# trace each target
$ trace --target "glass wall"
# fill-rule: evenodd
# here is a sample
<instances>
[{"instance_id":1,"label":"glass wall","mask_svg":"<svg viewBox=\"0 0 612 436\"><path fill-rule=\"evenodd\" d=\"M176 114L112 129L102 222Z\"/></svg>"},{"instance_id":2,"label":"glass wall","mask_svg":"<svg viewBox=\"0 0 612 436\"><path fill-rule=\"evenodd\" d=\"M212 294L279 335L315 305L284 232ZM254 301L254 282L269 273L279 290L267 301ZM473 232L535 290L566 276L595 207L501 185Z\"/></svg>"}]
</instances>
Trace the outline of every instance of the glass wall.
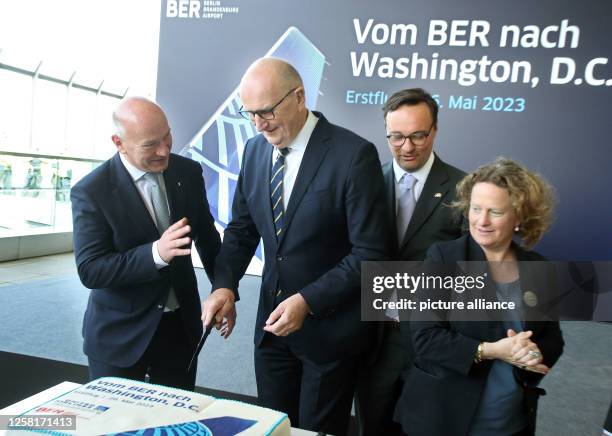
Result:
<instances>
[{"instance_id":1,"label":"glass wall","mask_svg":"<svg viewBox=\"0 0 612 436\"><path fill-rule=\"evenodd\" d=\"M39 63L36 67L28 67L0 64L0 161L0 237L13 236L43 231L71 231L70 188L81 178L114 153L116 149L111 142L111 112L123 95L107 92L101 87L95 88L76 83L77 72L67 77L57 77L41 74L43 64Z\"/></svg>"},{"instance_id":2,"label":"glass wall","mask_svg":"<svg viewBox=\"0 0 612 436\"><path fill-rule=\"evenodd\" d=\"M112 111L126 94L155 98L159 40L159 27L162 4L161 0L112 0L88 2L74 0L0 1L0 244L6 243L1 238L34 232L70 230L69 188L96 165L112 156L116 150L110 139L112 133L111 118Z\"/></svg>"},{"instance_id":3,"label":"glass wall","mask_svg":"<svg viewBox=\"0 0 612 436\"><path fill-rule=\"evenodd\" d=\"M111 112L125 93L119 94L105 91L102 84L97 88L80 84L75 81L79 76L76 72L64 77L58 77L41 74L44 69L43 63L29 69L0 63L0 143L0 152L10 152L65 156L103 160L109 157L115 150L110 141L111 131Z\"/></svg>"},{"instance_id":4,"label":"glass wall","mask_svg":"<svg viewBox=\"0 0 612 436\"><path fill-rule=\"evenodd\" d=\"M0 233L0 237L43 231L70 231L72 227L70 199L70 189L74 184L98 165L101 161L74 159L58 156L34 155L0 152Z\"/></svg>"},{"instance_id":5,"label":"glass wall","mask_svg":"<svg viewBox=\"0 0 612 436\"><path fill-rule=\"evenodd\" d=\"M0 67L0 121L0 150L9 148L22 149L30 145L31 123L32 79L26 75L18 74Z\"/></svg>"}]
</instances>

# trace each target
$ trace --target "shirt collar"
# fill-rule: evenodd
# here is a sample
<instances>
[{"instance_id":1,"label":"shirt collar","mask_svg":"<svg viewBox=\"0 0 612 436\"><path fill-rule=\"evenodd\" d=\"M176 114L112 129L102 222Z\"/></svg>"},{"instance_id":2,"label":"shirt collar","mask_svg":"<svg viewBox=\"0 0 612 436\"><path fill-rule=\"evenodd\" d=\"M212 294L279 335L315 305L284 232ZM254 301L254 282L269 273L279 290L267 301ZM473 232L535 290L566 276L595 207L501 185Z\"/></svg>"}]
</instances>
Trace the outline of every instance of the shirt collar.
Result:
<instances>
[{"instance_id":1,"label":"shirt collar","mask_svg":"<svg viewBox=\"0 0 612 436\"><path fill-rule=\"evenodd\" d=\"M432 151L428 159L424 165L419 169L413 172L409 172L412 176L416 178L419 183L424 184L434 163L435 155L433 151ZM399 165L394 158L393 161L394 176L397 184L404 174L409 173L399 166Z\"/></svg>"},{"instance_id":2,"label":"shirt collar","mask_svg":"<svg viewBox=\"0 0 612 436\"><path fill-rule=\"evenodd\" d=\"M316 126L318 119L311 111L308 111L308 115L305 123L302 128L291 143L287 147L294 151L305 149ZM275 149L275 154L278 155L278 151L279 150Z\"/></svg>"},{"instance_id":3,"label":"shirt collar","mask_svg":"<svg viewBox=\"0 0 612 436\"><path fill-rule=\"evenodd\" d=\"M138 181L140 178L144 176L147 172L140 169L131 164L124 155L123 153L119 153L119 156L123 164L134 182Z\"/></svg>"}]
</instances>

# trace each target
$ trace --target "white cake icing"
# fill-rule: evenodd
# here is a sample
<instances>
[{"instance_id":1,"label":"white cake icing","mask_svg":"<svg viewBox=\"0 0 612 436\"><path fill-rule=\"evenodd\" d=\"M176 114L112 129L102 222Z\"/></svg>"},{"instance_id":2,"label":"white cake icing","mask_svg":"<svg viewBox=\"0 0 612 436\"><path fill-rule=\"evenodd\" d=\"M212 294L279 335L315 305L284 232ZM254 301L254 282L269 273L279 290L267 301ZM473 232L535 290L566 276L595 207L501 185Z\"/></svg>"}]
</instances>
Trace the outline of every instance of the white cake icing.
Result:
<instances>
[{"instance_id":1,"label":"white cake icing","mask_svg":"<svg viewBox=\"0 0 612 436\"><path fill-rule=\"evenodd\" d=\"M77 388L29 411L23 416L36 415L76 415L76 430L45 431L56 435L65 434L75 434L84 436L106 434L155 434L141 430L156 428L157 435L213 435L239 435L244 436L257 435L290 436L290 423L286 414L272 410L236 401L224 400L188 391L119 378L106 377L95 380Z\"/></svg>"}]
</instances>

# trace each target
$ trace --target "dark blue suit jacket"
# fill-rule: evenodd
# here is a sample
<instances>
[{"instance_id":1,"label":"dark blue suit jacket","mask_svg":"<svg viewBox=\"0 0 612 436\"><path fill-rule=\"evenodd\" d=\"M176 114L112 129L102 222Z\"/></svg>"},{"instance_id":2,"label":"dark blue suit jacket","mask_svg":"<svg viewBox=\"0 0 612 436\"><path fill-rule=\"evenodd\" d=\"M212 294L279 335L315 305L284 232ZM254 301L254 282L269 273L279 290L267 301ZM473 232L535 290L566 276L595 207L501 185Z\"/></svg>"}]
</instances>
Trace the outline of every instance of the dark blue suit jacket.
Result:
<instances>
[{"instance_id":1,"label":"dark blue suit jacket","mask_svg":"<svg viewBox=\"0 0 612 436\"><path fill-rule=\"evenodd\" d=\"M392 233L392 245L391 258L395 261L424 261L428 249L433 244L437 242L457 239L462 235L463 218L460 214L456 214L449 205L457 199L456 190L457 183L465 176L464 172L444 162L434 152L435 158L402 241L397 241L396 222L396 215L395 176L392 161L385 164L382 168L385 186L386 209ZM380 323L378 331L376 352L372 354L373 362L377 357L383 342L385 323ZM409 357L414 354L411 344L408 340L406 344ZM402 323L401 328L408 335L408 323ZM388 299L388 292L382 295Z\"/></svg>"},{"instance_id":2,"label":"dark blue suit jacket","mask_svg":"<svg viewBox=\"0 0 612 436\"><path fill-rule=\"evenodd\" d=\"M450 433L458 436L467 434L473 417L477 409L492 363L490 359L476 365L473 361L478 345L481 341L494 342L507 335L500 321L451 321L427 321L413 322L410 327L416 355L414 364L408 373L400 398L396 407L394 419L402 424L404 433L411 435L444 436ZM434 244L428 251L426 262L431 262L436 273L449 267L453 272L456 262L467 261L486 262L484 250L467 234L458 239ZM513 244L519 264L521 289L534 291L538 296L547 294L554 281L554 267L544 269L536 264L542 265L546 259L532 251L526 251ZM533 331L532 339L542 351L545 365L552 367L562 354L564 341L557 321L531 321L533 314L527 316L524 329ZM536 403L539 392L536 387L542 378L541 374L513 368L516 381L525 388L525 405L530 428L535 428ZM485 290L494 292L495 286L488 277L485 281ZM531 267L530 262L538 262Z\"/></svg>"},{"instance_id":3,"label":"dark blue suit jacket","mask_svg":"<svg viewBox=\"0 0 612 436\"><path fill-rule=\"evenodd\" d=\"M403 240L397 242L396 231L396 219L395 178L392 161L383 166L388 213L394 233L393 242L393 260L412 261L419 261L424 260L428 249L435 242L457 239L462 233L463 217L457 214L449 207L452 202L456 200L456 185L466 174L462 171L442 161L436 154L434 161L410 221Z\"/></svg>"},{"instance_id":4,"label":"dark blue suit jacket","mask_svg":"<svg viewBox=\"0 0 612 436\"><path fill-rule=\"evenodd\" d=\"M152 244L160 235L130 175L117 154L84 178L72 188L71 195L73 213L74 249L80 279L86 287L92 289L83 323L84 351L90 358L119 367L131 366L142 356L156 330L171 286L177 295L188 338L195 348L202 331L201 308L196 279L190 256L176 257L168 267L157 270L152 255ZM214 261L220 247L220 239L209 210L200 166L189 159L171 154L169 166L163 174L173 223L184 217L188 218L191 231L189 236L193 239L208 274L212 276Z\"/></svg>"},{"instance_id":5,"label":"dark blue suit jacket","mask_svg":"<svg viewBox=\"0 0 612 436\"><path fill-rule=\"evenodd\" d=\"M235 290L262 237L265 251L265 261L255 331L255 344L260 345L264 335L263 327L268 316L280 301L298 292L303 295L312 312L305 320L302 328L288 336L291 346L319 362L330 361L362 352L371 345L372 324L360 322L360 261L387 258L389 231L384 209L383 181L380 163L375 147L366 140L343 128L330 124L321 114L315 113L319 119L305 151L285 215L285 229L277 242L272 216L270 196L270 177L273 146L260 134L247 143L233 203L232 220L225 231L223 244L216 262L214 288L225 287Z\"/></svg>"}]
</instances>

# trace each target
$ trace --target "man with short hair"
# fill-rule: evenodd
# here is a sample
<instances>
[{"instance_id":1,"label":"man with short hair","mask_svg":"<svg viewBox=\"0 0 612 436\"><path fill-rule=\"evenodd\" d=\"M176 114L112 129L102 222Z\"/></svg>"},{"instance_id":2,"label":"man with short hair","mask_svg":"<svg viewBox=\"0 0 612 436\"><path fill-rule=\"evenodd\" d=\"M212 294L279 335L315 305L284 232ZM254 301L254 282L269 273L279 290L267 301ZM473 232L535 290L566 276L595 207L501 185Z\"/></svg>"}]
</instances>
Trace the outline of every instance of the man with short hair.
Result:
<instances>
[{"instance_id":1,"label":"man with short hair","mask_svg":"<svg viewBox=\"0 0 612 436\"><path fill-rule=\"evenodd\" d=\"M401 90L390 96L383 108L388 144L393 160L383 166L385 185L386 208L389 219L392 223L393 241L392 259L398 261L423 261L430 246L433 242L456 239L461 235L462 219L454 214L447 205L456 199L456 184L465 176L464 172L444 162L432 151L438 127L438 105L429 93L419 88ZM412 348L406 323L400 323L398 312L386 311L387 321L379 324L376 358L373 365L362 368L356 396L356 408L361 435L402 435L401 427L393 421L394 409L402 387L402 373L412 366ZM400 333L400 324L403 331L406 326L405 335ZM396 410L396 416L401 415L402 411Z\"/></svg>"},{"instance_id":2,"label":"man with short hair","mask_svg":"<svg viewBox=\"0 0 612 436\"><path fill-rule=\"evenodd\" d=\"M386 258L388 223L384 214L383 179L377 152L373 144L345 129L332 124L321 114L307 109L303 84L298 72L289 64L279 59L265 58L257 61L247 70L240 84L241 114L252 121L261 134L247 142L233 203L232 220L225 231L222 247L216 262L214 291L205 303L203 320L206 325L227 318L231 329L234 303L238 298L238 285L261 238L265 249L265 262L255 330L255 367L259 401L264 406L286 412L296 427L338 435L347 433L359 355L369 350L374 335L370 324L360 322L360 261Z\"/></svg>"},{"instance_id":3,"label":"man with short hair","mask_svg":"<svg viewBox=\"0 0 612 436\"><path fill-rule=\"evenodd\" d=\"M111 375L144 381L146 374L152 383L193 390L195 385L196 366L188 367L202 332L200 299L190 253L193 240L210 278L220 243L207 200L200 165L190 160L171 153L172 137L166 116L158 105L142 97L130 97L122 101L112 115L115 129L112 139L118 152L75 185L71 191L74 249L79 276L83 284L91 290L83 325L84 351L88 357L90 379Z\"/></svg>"}]
</instances>

